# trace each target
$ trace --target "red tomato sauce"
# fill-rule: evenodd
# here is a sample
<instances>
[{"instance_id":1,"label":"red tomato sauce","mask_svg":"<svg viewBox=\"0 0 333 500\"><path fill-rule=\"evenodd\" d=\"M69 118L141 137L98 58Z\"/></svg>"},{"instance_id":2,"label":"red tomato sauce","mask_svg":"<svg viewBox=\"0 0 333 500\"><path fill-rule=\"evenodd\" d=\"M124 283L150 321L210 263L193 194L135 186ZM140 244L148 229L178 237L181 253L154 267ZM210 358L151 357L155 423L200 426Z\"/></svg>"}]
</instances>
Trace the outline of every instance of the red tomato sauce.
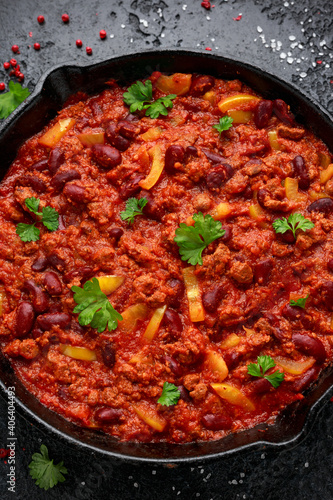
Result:
<instances>
[{"instance_id":1,"label":"red tomato sauce","mask_svg":"<svg viewBox=\"0 0 333 500\"><path fill-rule=\"evenodd\" d=\"M126 89L113 82L98 96L77 95L43 131L24 143L0 188L0 291L1 307L0 346L25 386L47 407L81 426L102 430L124 441L169 442L177 443L211 440L266 422L271 423L286 406L298 400L332 359L333 264L332 241L333 216L333 167L327 146L295 120L287 104L278 98L268 102L238 80L224 81L208 76L152 73L153 101L172 93L176 95L166 113L153 119L142 110L131 114L122 97ZM92 278L105 279L99 282L113 308L124 318L115 329L99 331L95 326L79 324L72 286L81 287ZM193 215L201 213L220 222L224 233L203 248L202 263L191 264L181 259L180 246L173 240L182 223L193 227ZM25 204L30 197L40 200L38 211L51 206L59 215L59 229L50 231ZM288 217L298 213L311 223L309 228L277 233L272 224ZM135 216L132 223L121 217L130 198L147 200L141 214ZM35 224L41 233L37 241L23 241L17 233L18 224ZM166 382L175 386L177 404L166 405L158 402ZM258 355L274 361L272 366L257 376L249 373L249 365L258 363ZM234 119L221 133L215 127L223 116ZM271 376L284 374L277 387L262 375ZM303 299L302 306L291 304Z\"/></svg>"}]
</instances>

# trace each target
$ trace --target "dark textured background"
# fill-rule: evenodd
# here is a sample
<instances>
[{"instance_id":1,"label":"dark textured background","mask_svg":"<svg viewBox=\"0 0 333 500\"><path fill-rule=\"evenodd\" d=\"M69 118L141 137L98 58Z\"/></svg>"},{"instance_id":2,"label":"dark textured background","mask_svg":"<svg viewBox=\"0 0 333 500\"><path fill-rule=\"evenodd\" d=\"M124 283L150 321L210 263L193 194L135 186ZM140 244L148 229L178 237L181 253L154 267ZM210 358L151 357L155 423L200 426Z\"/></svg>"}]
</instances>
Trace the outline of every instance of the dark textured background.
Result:
<instances>
[{"instance_id":1,"label":"dark textured background","mask_svg":"<svg viewBox=\"0 0 333 500\"><path fill-rule=\"evenodd\" d=\"M0 0L0 80L8 84L8 72L4 71L2 63L12 57L16 58L25 76L25 83L31 91L42 74L55 64L73 62L85 64L98 62L113 56L152 48L179 47L201 49L211 48L214 53L241 59L267 70L295 84L333 113L333 83L332 60L333 56L332 1L318 0L289 1L277 0L219 0L210 3L216 6L209 11L200 6L200 0L127 0L73 1L56 0ZM137 466L114 461L61 444L55 438L27 422L17 413L17 486L15 495L7 491L8 464L0 459L0 499L37 499L140 500L175 499L180 498L210 500L248 499L267 500L333 499L333 404L328 401L307 437L294 448L281 451L266 449L244 452L202 465L181 465L175 468L152 465ZM51 456L56 462L63 460L69 471L66 481L46 493L35 486L27 471L32 453L38 451L41 443L47 444ZM7 435L6 402L0 398L0 448L5 447ZM20 46L20 54L13 55L10 48L14 43ZM64 24L60 18L65 11L70 17L70 24ZM43 13L46 21L44 25L38 25L36 17ZM107 30L107 39L103 41L99 38L99 29ZM93 48L93 56L88 56L84 50L87 45ZM78 37L84 42L80 50L74 45ZM33 49L34 41L42 44L39 53ZM240 21L232 20L242 14Z\"/></svg>"}]
</instances>

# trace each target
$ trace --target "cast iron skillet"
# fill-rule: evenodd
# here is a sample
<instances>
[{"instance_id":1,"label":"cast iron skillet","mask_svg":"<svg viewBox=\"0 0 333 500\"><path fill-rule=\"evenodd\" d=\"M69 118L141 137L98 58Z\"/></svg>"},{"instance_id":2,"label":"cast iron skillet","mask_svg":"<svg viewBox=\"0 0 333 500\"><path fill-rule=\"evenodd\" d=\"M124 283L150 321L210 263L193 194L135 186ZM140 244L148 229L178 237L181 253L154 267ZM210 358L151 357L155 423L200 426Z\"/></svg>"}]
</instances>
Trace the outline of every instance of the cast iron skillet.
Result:
<instances>
[{"instance_id":1,"label":"cast iron skillet","mask_svg":"<svg viewBox=\"0 0 333 500\"><path fill-rule=\"evenodd\" d=\"M169 49L171 50L152 51L112 58L102 63L84 67L69 65L53 68L40 80L32 94L0 127L0 148L1 154L0 177L2 178L16 155L18 147L28 138L39 131L57 112L71 95L80 90L91 94L99 92L104 89L106 80L113 78L125 84L146 77L153 71L209 74L226 79L238 78L269 99L282 98L289 104L298 122L303 123L322 139L333 152L333 128L332 117L317 103L304 96L299 90L276 77L245 63L214 55L191 51ZM98 431L79 427L46 408L33 396L29 393L15 375L7 360L0 356L0 385L2 393L6 399L6 387L16 386L17 405L20 413L35 424L53 433L64 442L119 459L139 462L172 463L199 461L220 457L233 452L270 445L279 448L296 445L310 430L315 418L333 393L333 369L328 369L314 386L309 389L305 399L288 407L273 425L261 425L253 429L228 436L220 441L176 445L166 444L122 443Z\"/></svg>"}]
</instances>

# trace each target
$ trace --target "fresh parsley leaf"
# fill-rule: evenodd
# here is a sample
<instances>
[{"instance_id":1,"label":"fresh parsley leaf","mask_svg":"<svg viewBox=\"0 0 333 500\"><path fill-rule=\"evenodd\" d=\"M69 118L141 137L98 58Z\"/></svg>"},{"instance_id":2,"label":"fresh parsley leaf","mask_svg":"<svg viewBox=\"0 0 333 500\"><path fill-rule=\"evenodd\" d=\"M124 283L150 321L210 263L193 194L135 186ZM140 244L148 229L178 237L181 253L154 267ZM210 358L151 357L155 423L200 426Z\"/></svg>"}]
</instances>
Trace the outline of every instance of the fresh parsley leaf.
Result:
<instances>
[{"instance_id":1,"label":"fresh parsley leaf","mask_svg":"<svg viewBox=\"0 0 333 500\"><path fill-rule=\"evenodd\" d=\"M275 362L271 356L264 355L257 357L257 363L250 363L248 366L248 374L258 377L262 377L268 380L272 384L274 388L278 387L284 379L284 373L278 370L269 375L265 375L266 371L276 366Z\"/></svg>"},{"instance_id":2,"label":"fresh parsley leaf","mask_svg":"<svg viewBox=\"0 0 333 500\"><path fill-rule=\"evenodd\" d=\"M9 91L5 93L0 95L0 119L6 118L30 95L30 91L26 88L22 88L21 84L10 81L9 84Z\"/></svg>"},{"instance_id":3,"label":"fresh parsley leaf","mask_svg":"<svg viewBox=\"0 0 333 500\"><path fill-rule=\"evenodd\" d=\"M33 197L25 199L25 204L30 211L40 218L42 223L46 227L51 231L57 230L59 226L59 215L57 211L53 208L48 206L42 208L42 212L38 212L39 205L40 203L40 199ZM19 223L16 228L16 232L20 237L22 241L26 242L39 240L40 236L40 230L35 227L35 223L31 225L22 223Z\"/></svg>"},{"instance_id":4,"label":"fresh parsley leaf","mask_svg":"<svg viewBox=\"0 0 333 500\"><path fill-rule=\"evenodd\" d=\"M31 224L19 223L16 228L16 234L20 237L23 242L37 241L40 237L40 231L39 229L35 227L35 224L29 225Z\"/></svg>"},{"instance_id":5,"label":"fresh parsley leaf","mask_svg":"<svg viewBox=\"0 0 333 500\"><path fill-rule=\"evenodd\" d=\"M52 488L59 482L64 482L66 478L62 475L68 473L68 472L62 461L55 465L52 460L50 460L47 447L42 444L40 448L40 453L34 453L32 456L32 460L29 465L30 470L29 472L31 477L36 480L34 483L45 490Z\"/></svg>"},{"instance_id":6,"label":"fresh parsley leaf","mask_svg":"<svg viewBox=\"0 0 333 500\"><path fill-rule=\"evenodd\" d=\"M126 202L126 209L120 213L120 216L122 220L127 220L131 225L134 221L134 217L138 215L142 215L143 208L144 208L148 201L145 197L143 197L139 199L133 198L129 198Z\"/></svg>"},{"instance_id":7,"label":"fresh parsley leaf","mask_svg":"<svg viewBox=\"0 0 333 500\"><path fill-rule=\"evenodd\" d=\"M172 100L178 96L174 94L170 94L153 101L152 88L152 84L150 80L147 80L144 85L142 82L138 81L127 89L129 90L123 94L123 99L126 104L130 106L130 111L131 113L145 109L146 111L145 115L157 119L160 114L166 116L168 113L168 108L172 109L173 105Z\"/></svg>"},{"instance_id":8,"label":"fresh parsley leaf","mask_svg":"<svg viewBox=\"0 0 333 500\"><path fill-rule=\"evenodd\" d=\"M220 136L222 132L227 130L231 128L233 121L233 119L232 118L228 116L223 116L225 117L220 118L218 124L213 125L213 129L214 128L218 131Z\"/></svg>"},{"instance_id":9,"label":"fresh parsley leaf","mask_svg":"<svg viewBox=\"0 0 333 500\"><path fill-rule=\"evenodd\" d=\"M296 307L300 307L304 309L305 309L306 302L309 296L309 293L306 297L297 299L296 301L294 300L290 300L290 306Z\"/></svg>"},{"instance_id":10,"label":"fresh parsley leaf","mask_svg":"<svg viewBox=\"0 0 333 500\"><path fill-rule=\"evenodd\" d=\"M173 384L172 383L164 382L162 393L161 397L158 399L158 403L165 406L169 406L177 404L180 397L180 392L177 387Z\"/></svg>"},{"instance_id":11,"label":"fresh parsley leaf","mask_svg":"<svg viewBox=\"0 0 333 500\"><path fill-rule=\"evenodd\" d=\"M193 265L198 263L202 266L202 251L212 242L225 234L225 230L222 229L222 225L220 221L215 221L212 216L208 214L205 217L200 211L198 214L194 214L192 217L195 222L194 226L188 226L184 223L180 223L180 227L176 229L174 241L176 242L179 247L179 252L182 259Z\"/></svg>"},{"instance_id":12,"label":"fresh parsley leaf","mask_svg":"<svg viewBox=\"0 0 333 500\"><path fill-rule=\"evenodd\" d=\"M80 325L85 326L90 324L92 328L96 328L99 333L103 332L107 326L109 331L116 329L118 325L117 319L119 322L124 318L113 308L105 294L101 290L98 280L94 277L91 281L87 281L82 288L74 285L71 289L74 294L74 301L78 304L73 311L75 313L80 313L78 318Z\"/></svg>"},{"instance_id":13,"label":"fresh parsley leaf","mask_svg":"<svg viewBox=\"0 0 333 500\"><path fill-rule=\"evenodd\" d=\"M290 215L287 220L284 216L282 219L277 219L272 223L273 227L277 233L284 233L290 229L296 239L296 231L299 229L305 232L305 231L314 227L314 223L299 213L295 213Z\"/></svg>"}]
</instances>

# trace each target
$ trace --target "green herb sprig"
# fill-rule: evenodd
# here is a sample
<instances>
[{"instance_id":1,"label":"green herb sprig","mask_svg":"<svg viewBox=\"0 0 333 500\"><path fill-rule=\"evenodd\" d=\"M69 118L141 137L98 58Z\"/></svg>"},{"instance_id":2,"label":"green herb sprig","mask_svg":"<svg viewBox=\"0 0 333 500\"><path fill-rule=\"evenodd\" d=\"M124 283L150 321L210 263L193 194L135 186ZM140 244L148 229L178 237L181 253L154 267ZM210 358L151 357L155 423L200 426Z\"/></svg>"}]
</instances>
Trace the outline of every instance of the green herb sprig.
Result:
<instances>
[{"instance_id":1,"label":"green herb sprig","mask_svg":"<svg viewBox=\"0 0 333 500\"><path fill-rule=\"evenodd\" d=\"M179 251L182 260L184 260L193 265L199 264L203 265L202 256L202 251L212 242L225 234L225 230L222 229L222 225L220 221L215 221L212 216L208 214L205 217L200 211L198 214L194 214L192 218L195 222L194 226L188 226L184 223L180 223L180 227L175 230L176 235L174 240L179 247Z\"/></svg>"},{"instance_id":2,"label":"green herb sprig","mask_svg":"<svg viewBox=\"0 0 333 500\"><path fill-rule=\"evenodd\" d=\"M42 444L40 448L40 453L34 453L32 456L32 460L29 465L30 470L29 472L31 477L35 480L35 484L41 488L47 491L49 488L53 488L57 483L66 481L63 475L68 473L68 472L62 461L55 465L52 460L50 460L47 447Z\"/></svg>"},{"instance_id":3,"label":"green herb sprig","mask_svg":"<svg viewBox=\"0 0 333 500\"><path fill-rule=\"evenodd\" d=\"M300 307L304 309L305 309L306 302L309 296L309 293L307 296L303 298L299 298L295 301L296 300L290 300L290 306L296 307Z\"/></svg>"},{"instance_id":4,"label":"green herb sprig","mask_svg":"<svg viewBox=\"0 0 333 500\"><path fill-rule=\"evenodd\" d=\"M276 366L275 362L271 356L264 355L257 357L257 363L250 363L248 366L248 373L250 375L267 379L272 385L275 388L279 387L279 386L284 379L284 373L278 370L269 375L264 375L268 370Z\"/></svg>"},{"instance_id":5,"label":"green herb sprig","mask_svg":"<svg viewBox=\"0 0 333 500\"><path fill-rule=\"evenodd\" d=\"M45 227L51 231L57 230L59 226L59 215L57 211L53 208L49 206L43 207L41 212L38 211L40 200L34 197L29 198L25 199L25 204L30 211L35 214L38 219L35 223L31 224L19 223L16 228L16 234L18 234L22 241L26 242L35 241L39 240L40 236L40 230L34 225L40 220Z\"/></svg>"},{"instance_id":6,"label":"green herb sprig","mask_svg":"<svg viewBox=\"0 0 333 500\"><path fill-rule=\"evenodd\" d=\"M0 119L6 118L30 95L30 91L26 88L22 88L21 84L10 81L9 84L9 91L5 93L0 95Z\"/></svg>"},{"instance_id":7,"label":"green herb sprig","mask_svg":"<svg viewBox=\"0 0 333 500\"><path fill-rule=\"evenodd\" d=\"M164 382L162 393L161 397L158 399L158 403L165 406L171 406L177 404L180 397L180 392L178 388L173 384L172 383Z\"/></svg>"},{"instance_id":8,"label":"green herb sprig","mask_svg":"<svg viewBox=\"0 0 333 500\"><path fill-rule=\"evenodd\" d=\"M308 219L305 218L302 214L298 213L292 213L287 220L284 216L282 219L277 219L272 223L273 227L277 233L284 233L291 229L292 232L295 239L296 237L296 231L299 230L305 231L314 227L314 223Z\"/></svg>"},{"instance_id":9,"label":"green herb sprig","mask_svg":"<svg viewBox=\"0 0 333 500\"><path fill-rule=\"evenodd\" d=\"M167 116L168 112L168 108L173 108L173 100L178 96L174 94L170 94L153 101L152 84L150 80L147 80L144 85L142 82L138 81L128 88L127 92L123 94L124 103L130 106L130 112L133 113L137 111L146 110L145 115L153 118L157 118L161 115Z\"/></svg>"},{"instance_id":10,"label":"green herb sprig","mask_svg":"<svg viewBox=\"0 0 333 500\"><path fill-rule=\"evenodd\" d=\"M149 201L144 197L143 197L139 199L133 198L129 198L126 202L126 206L125 210L120 213L120 216L122 220L127 220L131 225L134 221L134 218L139 215L142 215L143 211L143 209L147 203Z\"/></svg>"},{"instance_id":11,"label":"green herb sprig","mask_svg":"<svg viewBox=\"0 0 333 500\"><path fill-rule=\"evenodd\" d=\"M213 129L214 128L218 131L220 138L222 133L222 132L230 129L232 125L233 121L233 119L232 118L228 116L223 116L225 117L220 118L218 124L213 125Z\"/></svg>"}]
</instances>

